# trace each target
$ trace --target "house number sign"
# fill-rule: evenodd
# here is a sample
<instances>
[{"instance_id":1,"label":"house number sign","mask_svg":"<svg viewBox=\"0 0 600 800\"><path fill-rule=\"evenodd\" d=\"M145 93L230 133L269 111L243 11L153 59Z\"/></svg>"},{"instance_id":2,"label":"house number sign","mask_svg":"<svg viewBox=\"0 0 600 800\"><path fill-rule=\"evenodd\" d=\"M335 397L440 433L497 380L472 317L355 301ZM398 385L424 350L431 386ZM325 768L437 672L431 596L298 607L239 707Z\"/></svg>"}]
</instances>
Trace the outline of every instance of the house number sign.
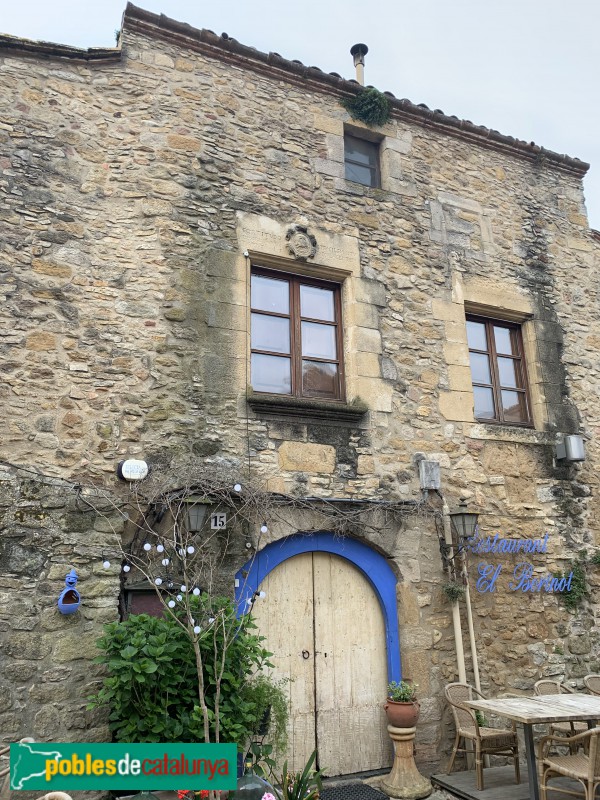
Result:
<instances>
[{"instance_id":1,"label":"house number sign","mask_svg":"<svg viewBox=\"0 0 600 800\"><path fill-rule=\"evenodd\" d=\"M213 530L226 529L227 517L226 513L222 512L218 512L211 515L211 529Z\"/></svg>"}]
</instances>

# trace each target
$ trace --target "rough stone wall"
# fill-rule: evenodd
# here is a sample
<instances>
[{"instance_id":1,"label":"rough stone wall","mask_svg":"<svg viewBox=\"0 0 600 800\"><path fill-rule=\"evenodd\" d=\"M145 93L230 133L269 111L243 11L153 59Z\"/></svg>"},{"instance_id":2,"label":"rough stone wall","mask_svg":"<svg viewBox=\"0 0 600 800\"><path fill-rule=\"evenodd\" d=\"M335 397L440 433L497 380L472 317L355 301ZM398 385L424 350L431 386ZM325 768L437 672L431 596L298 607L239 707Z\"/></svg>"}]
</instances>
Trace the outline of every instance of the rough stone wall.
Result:
<instances>
[{"instance_id":1,"label":"rough stone wall","mask_svg":"<svg viewBox=\"0 0 600 800\"><path fill-rule=\"evenodd\" d=\"M41 480L32 475L18 479L11 470L0 468L0 632L0 696L0 729L4 740L15 741L26 735L45 741L105 741L107 734L106 714L97 710L86 710L87 698L98 689L99 667L90 663L98 653L95 643L105 623L116 619L119 584L118 575L106 573L96 554L105 543L109 531L122 529L124 521L114 514L100 517L83 510L74 493L67 493L59 480ZM70 565L76 568L79 578L79 589L85 600L77 614L64 616L57 611L57 601Z\"/></svg>"},{"instance_id":2,"label":"rough stone wall","mask_svg":"<svg viewBox=\"0 0 600 800\"><path fill-rule=\"evenodd\" d=\"M249 459L253 475L275 491L321 496L414 500L420 497L416 459L422 455L441 464L443 491L451 504L467 495L480 510L483 531L537 538L550 531L549 556L535 562L541 574L561 567L583 547L594 550L598 533L598 340L593 323L598 309L597 246L588 229L580 179L546 164L517 158L398 116L377 132L382 135L383 189L369 190L343 179L343 132L350 119L333 96L217 60L190 48L126 30L121 63L93 65L0 53L0 79L5 88L0 137L1 236L0 388L6 422L0 458L73 483L99 483L118 494L115 466L125 456L139 456L158 466L179 458L224 460L241 470ZM9 598L23 586L38 599L15 615L4 605L6 704L0 729L6 739L32 732L57 738L52 726L66 724L66 708L82 721L81 700L66 687L86 682L91 645L78 649L80 633L89 644L105 619L116 615L117 576L97 576L98 560L86 556L86 543L104 544L102 520L95 529L65 489L56 502L15 487L9 470L4 508L2 588ZM371 410L353 423L317 422L305 408L292 418L248 407L248 275L251 260L342 281L348 403L360 398ZM530 691L535 679L549 674L574 680L598 668L594 596L573 616L551 595L509 593L505 583L515 557L493 557L503 562L503 587L493 595L472 592L484 689ZM399 620L405 673L418 676L424 705L418 752L423 760L436 762L447 747L441 688L456 676L456 658L435 526L431 518L415 518L378 543L399 569ZM478 424L473 416L464 313L485 306L524 321L536 429ZM77 565L90 603L78 620L60 619L51 607L70 565ZM589 459L581 466L557 467L551 454L556 433L584 432ZM319 243L314 267L296 263L286 250L285 233L291 224L306 224Z\"/></svg>"}]
</instances>

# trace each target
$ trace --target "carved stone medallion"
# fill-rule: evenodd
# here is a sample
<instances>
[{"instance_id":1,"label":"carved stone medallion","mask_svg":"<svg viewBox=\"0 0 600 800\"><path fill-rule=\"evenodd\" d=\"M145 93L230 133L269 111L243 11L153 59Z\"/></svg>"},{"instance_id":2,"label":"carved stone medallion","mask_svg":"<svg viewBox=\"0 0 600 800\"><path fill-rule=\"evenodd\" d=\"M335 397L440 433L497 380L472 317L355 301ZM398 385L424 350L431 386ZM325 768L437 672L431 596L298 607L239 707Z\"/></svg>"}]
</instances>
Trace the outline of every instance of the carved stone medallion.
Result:
<instances>
[{"instance_id":1,"label":"carved stone medallion","mask_svg":"<svg viewBox=\"0 0 600 800\"><path fill-rule=\"evenodd\" d=\"M289 252L299 261L305 261L315 256L317 244L316 239L313 235L309 234L305 226L295 225L288 230L286 237Z\"/></svg>"}]
</instances>

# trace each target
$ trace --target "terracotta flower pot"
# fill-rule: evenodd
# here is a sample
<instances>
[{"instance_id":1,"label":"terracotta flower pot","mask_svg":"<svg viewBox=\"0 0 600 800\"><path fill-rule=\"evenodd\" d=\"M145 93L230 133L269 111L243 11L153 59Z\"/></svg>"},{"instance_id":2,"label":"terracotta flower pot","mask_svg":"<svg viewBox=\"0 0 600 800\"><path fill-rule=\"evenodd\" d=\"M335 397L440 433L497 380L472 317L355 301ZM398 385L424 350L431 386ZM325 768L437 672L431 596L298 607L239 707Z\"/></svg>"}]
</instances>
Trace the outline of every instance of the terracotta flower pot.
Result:
<instances>
[{"instance_id":1,"label":"terracotta flower pot","mask_svg":"<svg viewBox=\"0 0 600 800\"><path fill-rule=\"evenodd\" d=\"M389 724L398 728L408 728L415 727L419 716L420 709L420 705L418 701L403 702L399 702L388 699L384 705Z\"/></svg>"}]
</instances>

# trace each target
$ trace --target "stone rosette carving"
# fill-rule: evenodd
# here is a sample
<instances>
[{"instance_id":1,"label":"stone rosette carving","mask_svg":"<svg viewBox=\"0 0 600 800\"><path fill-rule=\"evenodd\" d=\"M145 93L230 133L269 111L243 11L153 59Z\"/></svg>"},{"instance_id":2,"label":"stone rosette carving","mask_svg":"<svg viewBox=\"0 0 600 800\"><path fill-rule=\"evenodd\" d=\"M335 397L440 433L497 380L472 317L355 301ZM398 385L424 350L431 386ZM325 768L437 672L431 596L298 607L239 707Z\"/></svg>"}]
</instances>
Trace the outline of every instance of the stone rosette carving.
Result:
<instances>
[{"instance_id":1,"label":"stone rosette carving","mask_svg":"<svg viewBox=\"0 0 600 800\"><path fill-rule=\"evenodd\" d=\"M287 245L289 252L293 255L296 260L305 261L314 257L316 253L317 245L316 237L309 233L305 226L295 225L288 230L286 237Z\"/></svg>"}]
</instances>

